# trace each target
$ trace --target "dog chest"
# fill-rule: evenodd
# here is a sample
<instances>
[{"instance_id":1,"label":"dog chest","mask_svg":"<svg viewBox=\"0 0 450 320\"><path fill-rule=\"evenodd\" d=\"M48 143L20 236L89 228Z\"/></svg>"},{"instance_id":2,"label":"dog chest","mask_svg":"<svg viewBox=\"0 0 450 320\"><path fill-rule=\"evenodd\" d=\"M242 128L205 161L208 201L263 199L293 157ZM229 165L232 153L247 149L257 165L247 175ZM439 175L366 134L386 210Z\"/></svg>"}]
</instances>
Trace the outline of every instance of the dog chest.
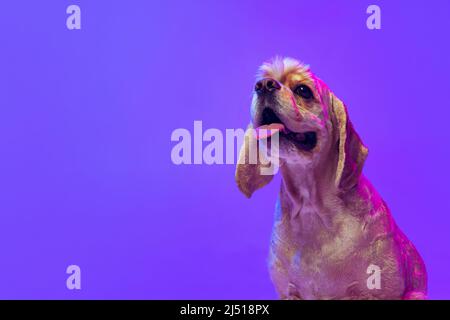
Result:
<instances>
[{"instance_id":1,"label":"dog chest","mask_svg":"<svg viewBox=\"0 0 450 320\"><path fill-rule=\"evenodd\" d=\"M347 221L347 232L339 233L333 236L325 237L319 237L320 241L314 242L308 242L297 234L292 234L290 229L280 223L275 226L271 246L269 264L272 279L278 291L282 297L298 297L302 299L338 299L396 297L400 297L404 289L402 272L395 256L393 244L389 238L377 243L365 242L364 237L356 228L352 231L352 224ZM379 266L381 274L381 287L371 286L369 281L374 281L374 275L368 272L371 266Z\"/></svg>"}]
</instances>

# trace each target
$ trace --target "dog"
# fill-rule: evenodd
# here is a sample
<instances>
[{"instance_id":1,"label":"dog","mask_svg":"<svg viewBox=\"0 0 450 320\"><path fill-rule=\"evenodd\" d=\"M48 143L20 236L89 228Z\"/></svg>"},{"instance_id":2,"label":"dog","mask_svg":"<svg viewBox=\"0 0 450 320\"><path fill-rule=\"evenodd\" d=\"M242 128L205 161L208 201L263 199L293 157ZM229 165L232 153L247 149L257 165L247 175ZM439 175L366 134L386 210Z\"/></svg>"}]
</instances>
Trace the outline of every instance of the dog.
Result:
<instances>
[{"instance_id":1,"label":"dog","mask_svg":"<svg viewBox=\"0 0 450 320\"><path fill-rule=\"evenodd\" d=\"M244 142L241 148L235 177L239 189L249 198L258 189L268 184L274 176L270 174L261 174L261 167L267 165L267 160L248 163L249 144L258 142L257 130L263 128L278 134L281 186L275 209L275 218L268 261L271 279L280 298L292 300L331 299L427 299L427 276L424 263L417 250L395 223L386 204L362 173L363 167L368 151L351 122L345 105L330 90L325 83L313 74L308 66L292 58L275 58L261 65L254 91L251 109L251 122L245 134ZM271 149L267 141L266 148ZM379 279L374 282L375 275Z\"/></svg>"}]
</instances>

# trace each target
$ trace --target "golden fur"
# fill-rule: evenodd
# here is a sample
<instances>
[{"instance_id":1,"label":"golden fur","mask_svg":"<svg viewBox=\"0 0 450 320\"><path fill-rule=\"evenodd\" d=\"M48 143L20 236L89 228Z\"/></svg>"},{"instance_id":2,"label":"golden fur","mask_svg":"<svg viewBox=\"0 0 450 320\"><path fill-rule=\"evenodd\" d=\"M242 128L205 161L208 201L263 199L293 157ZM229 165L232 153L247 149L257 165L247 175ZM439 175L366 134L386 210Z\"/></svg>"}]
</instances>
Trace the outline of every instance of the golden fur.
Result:
<instances>
[{"instance_id":1,"label":"golden fur","mask_svg":"<svg viewBox=\"0 0 450 320\"><path fill-rule=\"evenodd\" d=\"M236 170L236 180L239 188L247 197L271 181L272 175L261 175L261 163L249 164L246 159L251 139L256 139L250 130L265 124L264 113L268 109L275 114L287 130L280 134L280 167L282 182L276 208L276 216L271 245L269 267L274 284L281 298L286 299L425 299L427 290L427 278L424 264L416 249L396 225L385 202L362 174L362 170L368 151L350 121L346 107L307 66L290 58L276 58L261 66L258 80L276 81L279 87L269 94L254 94L251 109L252 117ZM367 284L367 270L370 265L380 266L381 274L381 289L370 289ZM306 99L296 93L296 88L300 85L309 86L314 97ZM306 134L315 137L311 150L301 147Z\"/></svg>"}]
</instances>

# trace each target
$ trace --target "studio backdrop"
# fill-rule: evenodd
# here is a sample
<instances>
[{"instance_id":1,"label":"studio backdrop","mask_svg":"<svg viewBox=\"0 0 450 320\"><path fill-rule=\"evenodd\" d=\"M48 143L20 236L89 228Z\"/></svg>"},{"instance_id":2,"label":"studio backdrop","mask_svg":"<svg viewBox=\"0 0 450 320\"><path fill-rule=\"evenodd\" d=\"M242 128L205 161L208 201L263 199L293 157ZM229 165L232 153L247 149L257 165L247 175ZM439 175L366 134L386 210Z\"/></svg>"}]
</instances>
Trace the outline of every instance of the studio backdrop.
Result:
<instances>
[{"instance_id":1,"label":"studio backdrop","mask_svg":"<svg viewBox=\"0 0 450 320\"><path fill-rule=\"evenodd\" d=\"M258 66L276 56L296 58L309 66L346 105L354 126L370 151L363 172L389 205L396 222L418 249L427 267L430 299L450 299L450 116L449 1L283 1L126 1L46 0L2 2L0 17L0 299L278 299L267 268L275 204L280 185L280 176L248 199L238 189L234 178L239 144L226 133L247 127L251 117L250 110ZM176 154L181 135L190 141L182 162ZM215 152L207 148L215 140ZM372 17L374 7L380 15Z\"/></svg>"}]
</instances>

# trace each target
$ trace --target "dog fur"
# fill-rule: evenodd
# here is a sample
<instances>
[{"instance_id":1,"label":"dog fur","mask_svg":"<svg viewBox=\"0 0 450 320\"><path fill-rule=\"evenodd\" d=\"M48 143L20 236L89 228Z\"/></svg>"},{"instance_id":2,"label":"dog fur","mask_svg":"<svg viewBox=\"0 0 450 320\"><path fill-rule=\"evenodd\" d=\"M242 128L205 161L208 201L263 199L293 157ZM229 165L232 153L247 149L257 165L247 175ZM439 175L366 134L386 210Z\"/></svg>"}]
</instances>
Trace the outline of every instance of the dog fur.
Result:
<instances>
[{"instance_id":1,"label":"dog fur","mask_svg":"<svg viewBox=\"0 0 450 320\"><path fill-rule=\"evenodd\" d=\"M261 66L257 81L270 80L278 88L271 92L263 94L254 93L251 109L251 120L236 170L236 180L239 188L248 198L256 190L270 182L273 176L260 174L262 163L248 164L249 140L257 139L252 132L258 127L265 125L264 112L272 112L285 127L286 132L280 132L279 147L281 186L276 205L276 211L269 258L269 268L272 280L281 299L427 299L427 276L424 263L414 246L396 225L386 204L362 173L362 169L368 152L350 121L346 107L330 90L324 83L311 72L309 67L291 58L276 58ZM373 289L368 286L368 268L371 264L380 267L381 287ZM303 147L306 131L315 137L311 150ZM304 86L309 88L313 96L307 99L297 94L297 90L307 90Z\"/></svg>"}]
</instances>

